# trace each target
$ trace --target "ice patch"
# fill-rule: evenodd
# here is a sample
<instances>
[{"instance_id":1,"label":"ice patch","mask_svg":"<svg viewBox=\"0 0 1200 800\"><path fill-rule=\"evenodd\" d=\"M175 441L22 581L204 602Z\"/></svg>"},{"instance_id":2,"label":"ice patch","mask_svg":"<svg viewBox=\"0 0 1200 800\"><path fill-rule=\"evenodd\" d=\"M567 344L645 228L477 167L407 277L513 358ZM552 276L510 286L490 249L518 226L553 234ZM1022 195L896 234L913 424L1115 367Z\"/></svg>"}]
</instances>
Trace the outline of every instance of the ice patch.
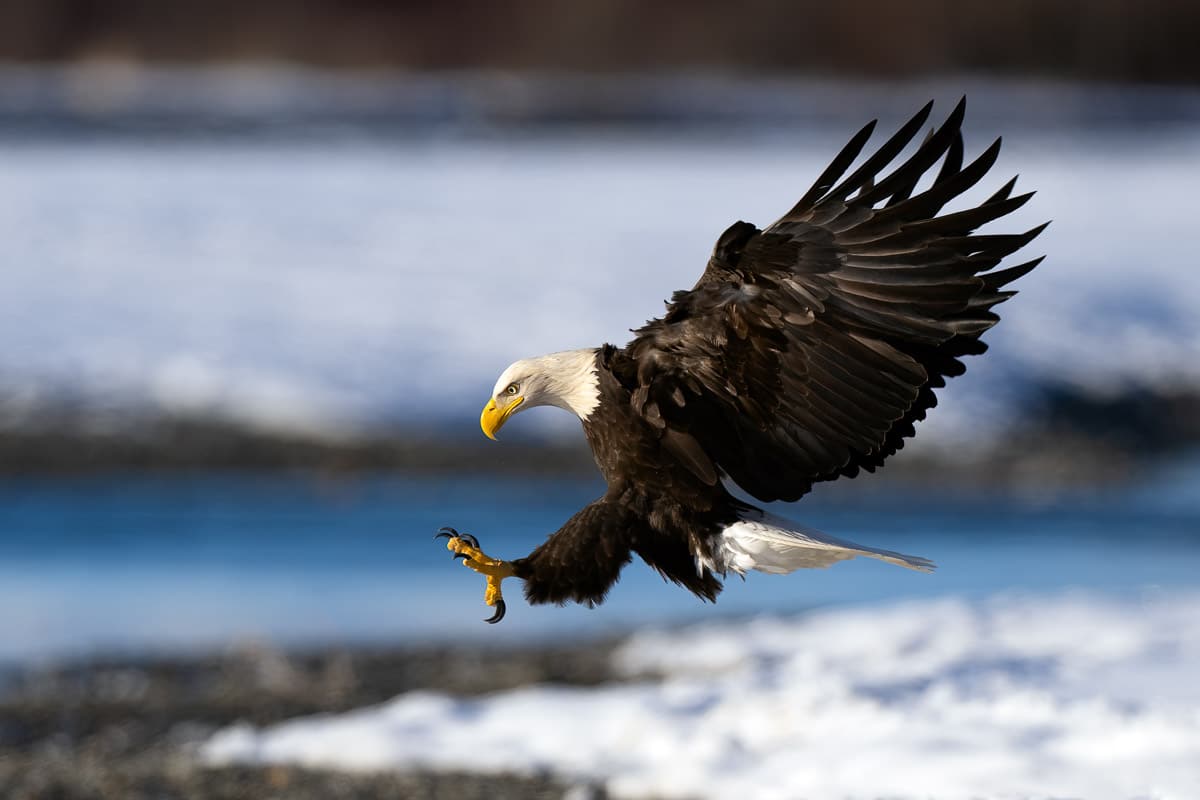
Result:
<instances>
[{"instance_id":1,"label":"ice patch","mask_svg":"<svg viewBox=\"0 0 1200 800\"><path fill-rule=\"evenodd\" d=\"M339 715L295 720L260 731L244 725L221 731L202 750L210 764L291 762L343 769L433 768L531 772L548 771L566 778L601 781L616 796L779 798L917 797L922 798L1003 797L1186 798L1200 785L1200 615L1200 593L1122 602L1083 595L1003 597L976 604L947 599L816 613L802 618L762 618L741 624L715 623L672 632L648 631L635 635L614 657L632 682L593 689L530 687L470 700L413 692L381 706ZM666 675L661 682L636 677L648 673Z\"/></svg>"}]
</instances>

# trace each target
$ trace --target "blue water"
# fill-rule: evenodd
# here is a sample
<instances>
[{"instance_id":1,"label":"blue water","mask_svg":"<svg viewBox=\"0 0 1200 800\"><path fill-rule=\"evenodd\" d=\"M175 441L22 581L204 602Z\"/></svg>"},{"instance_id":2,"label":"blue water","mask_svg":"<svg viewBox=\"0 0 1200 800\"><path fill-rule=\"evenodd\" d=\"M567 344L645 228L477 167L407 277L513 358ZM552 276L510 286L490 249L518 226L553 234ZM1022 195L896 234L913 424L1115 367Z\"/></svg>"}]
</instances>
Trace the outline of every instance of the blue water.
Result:
<instances>
[{"instance_id":1,"label":"blue water","mask_svg":"<svg viewBox=\"0 0 1200 800\"><path fill-rule=\"evenodd\" d=\"M465 637L502 639L592 634L657 623L934 595L981 596L1001 591L1059 591L1076 588L1134 595L1200 585L1200 471L1189 465L1147 477L1141 485L1099 494L1027 499L942 492L823 493L781 512L836 535L935 559L940 570L929 576L864 559L783 577L760 575L732 579L715 607L700 602L635 560L601 609L527 607L513 583L507 593L510 614L501 627L483 625L482 579L457 564L431 535L445 523L478 534L486 551L503 558L523 555L601 490L598 482L468 478L455 480L388 477L327 479L299 476L238 475L9 480L0 487L0 660L102 650L203 648L250 640L290 643L342 641L398 642Z\"/></svg>"}]
</instances>

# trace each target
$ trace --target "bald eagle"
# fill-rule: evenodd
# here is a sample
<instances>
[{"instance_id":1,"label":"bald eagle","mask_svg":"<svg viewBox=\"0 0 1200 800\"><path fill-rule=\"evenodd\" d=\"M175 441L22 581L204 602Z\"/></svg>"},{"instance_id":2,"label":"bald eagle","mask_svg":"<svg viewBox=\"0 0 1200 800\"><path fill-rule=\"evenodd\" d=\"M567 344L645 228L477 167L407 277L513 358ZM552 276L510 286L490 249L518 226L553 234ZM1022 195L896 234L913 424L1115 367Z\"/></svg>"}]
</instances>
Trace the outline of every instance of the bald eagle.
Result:
<instances>
[{"instance_id":1,"label":"bald eagle","mask_svg":"<svg viewBox=\"0 0 1200 800\"><path fill-rule=\"evenodd\" d=\"M965 370L960 358L985 352L980 335L999 320L993 308L1015 294L1003 288L1035 267L1041 258L997 271L1000 261L1028 244L1046 225L1018 234L976 234L974 230L1023 206L1033 193L1013 196L1014 178L977 206L946 214L942 208L982 179L999 156L999 138L970 164L963 165L964 100L900 165L889 168L924 126L933 105L928 104L847 176L876 126L871 121L850 140L792 209L764 230L740 220L720 235L705 270L692 290L675 292L663 317L647 323L624 348L609 345L519 360L503 371L481 415L481 429L490 439L515 414L538 406L557 406L577 415L608 489L523 558L505 562L483 553L476 538L444 527L448 548L470 568L487 576L485 599L498 622L506 611L500 588L503 578L519 578L529 603L600 603L634 553L669 580L712 602L729 572L785 573L865 555L916 570L931 571L933 562L828 536L765 512L731 494L729 483L761 502L796 501L816 483L873 471L900 448L936 401L934 391ZM926 189L917 184L941 162Z\"/></svg>"}]
</instances>

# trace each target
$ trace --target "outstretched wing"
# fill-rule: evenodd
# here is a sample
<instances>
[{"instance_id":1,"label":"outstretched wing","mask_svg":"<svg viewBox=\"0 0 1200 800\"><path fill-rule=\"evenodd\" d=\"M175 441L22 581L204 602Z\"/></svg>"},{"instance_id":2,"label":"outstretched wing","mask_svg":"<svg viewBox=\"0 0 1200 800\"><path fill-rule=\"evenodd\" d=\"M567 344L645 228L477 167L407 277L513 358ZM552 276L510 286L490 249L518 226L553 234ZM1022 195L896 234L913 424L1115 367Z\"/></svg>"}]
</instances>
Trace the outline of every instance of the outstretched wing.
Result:
<instances>
[{"instance_id":1,"label":"outstretched wing","mask_svg":"<svg viewBox=\"0 0 1200 800\"><path fill-rule=\"evenodd\" d=\"M816 482L873 470L899 449L936 400L933 390L965 369L959 357L985 352L979 336L999 320L992 308L1014 294L1002 288L1035 267L1041 258L999 271L998 263L1033 239L1045 225L1022 234L976 235L975 229L1021 207L1033 194L1011 196L1015 178L978 206L954 213L940 213L947 203L975 185L996 162L1000 140L964 167L961 130L965 101L903 163L882 175L926 123L932 102L848 176L843 176L862 150L876 123L867 124L846 146L793 209L764 231L741 221L722 234L703 276L692 290L675 294L664 317L644 326L625 350L638 366L632 387L634 407L682 451L699 449L741 487L762 501L798 499ZM940 161L941 165L928 188L914 194L917 184Z\"/></svg>"}]
</instances>

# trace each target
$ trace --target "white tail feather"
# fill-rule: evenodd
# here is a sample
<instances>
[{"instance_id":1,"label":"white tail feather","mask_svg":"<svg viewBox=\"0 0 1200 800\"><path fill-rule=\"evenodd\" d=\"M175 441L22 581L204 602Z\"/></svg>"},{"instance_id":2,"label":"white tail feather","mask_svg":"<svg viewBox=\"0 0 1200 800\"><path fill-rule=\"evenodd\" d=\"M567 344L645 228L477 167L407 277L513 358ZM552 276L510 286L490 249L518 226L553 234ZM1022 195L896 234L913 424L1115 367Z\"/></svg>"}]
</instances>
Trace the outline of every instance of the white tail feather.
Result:
<instances>
[{"instance_id":1,"label":"white tail feather","mask_svg":"<svg viewBox=\"0 0 1200 800\"><path fill-rule=\"evenodd\" d=\"M922 572L931 572L935 567L933 562L924 558L866 546L831 536L783 518L754 510L723 530L715 564L707 566L743 574L752 569L769 573L781 574L804 568L823 568L838 562L860 556L870 557Z\"/></svg>"}]
</instances>

